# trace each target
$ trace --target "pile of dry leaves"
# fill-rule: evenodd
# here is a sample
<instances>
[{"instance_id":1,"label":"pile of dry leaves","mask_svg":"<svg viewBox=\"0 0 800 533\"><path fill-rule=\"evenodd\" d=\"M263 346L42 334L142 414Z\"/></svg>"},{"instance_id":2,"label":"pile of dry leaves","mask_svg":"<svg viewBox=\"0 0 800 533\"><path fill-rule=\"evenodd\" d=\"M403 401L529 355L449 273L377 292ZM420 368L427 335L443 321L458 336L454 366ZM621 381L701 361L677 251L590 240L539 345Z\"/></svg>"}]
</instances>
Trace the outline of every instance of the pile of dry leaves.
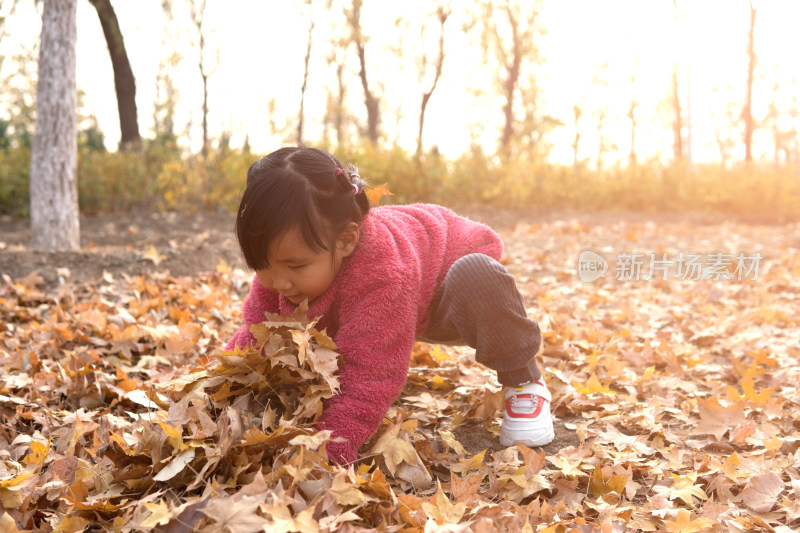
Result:
<instances>
[{"instance_id":1,"label":"pile of dry leaves","mask_svg":"<svg viewBox=\"0 0 800 533\"><path fill-rule=\"evenodd\" d=\"M253 330L261 348L223 352L221 348L239 322L240 294L249 277L222 264L217 272L195 280L168 276L104 278L87 285L70 284L68 271L59 287L45 288L35 274L0 284L0 531L217 531L221 532L408 531L793 531L800 523L800 454L798 450L797 327L798 263L789 257L774 262L758 284L700 282L690 286L623 283L608 279L590 285L568 282L568 272L528 279L518 274L521 285L535 305L545 338L544 361L559 438L544 450L498 445L500 388L487 370L471 361L469 352L417 344L405 393L391 409L378 433L362 448L360 461L346 469L329 463L324 455L328 432L313 432L323 400L337 392L335 343L306 316L271 316ZM776 350L756 349L758 336L769 336ZM483 435L487 449L475 449L467 434ZM554 234L584 230L552 227Z\"/></svg>"}]
</instances>

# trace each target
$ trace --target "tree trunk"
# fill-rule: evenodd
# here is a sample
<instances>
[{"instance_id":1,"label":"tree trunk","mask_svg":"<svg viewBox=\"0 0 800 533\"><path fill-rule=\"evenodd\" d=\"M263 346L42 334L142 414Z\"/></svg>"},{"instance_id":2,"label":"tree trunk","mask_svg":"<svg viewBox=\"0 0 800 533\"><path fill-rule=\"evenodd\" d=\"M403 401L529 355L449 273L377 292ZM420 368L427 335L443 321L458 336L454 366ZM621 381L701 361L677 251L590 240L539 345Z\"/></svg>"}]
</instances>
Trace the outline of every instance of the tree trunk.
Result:
<instances>
[{"instance_id":1,"label":"tree trunk","mask_svg":"<svg viewBox=\"0 0 800 533\"><path fill-rule=\"evenodd\" d=\"M313 13L311 9L311 0L307 0L309 7L309 14L310 22L308 34L307 48L305 57L303 81L301 89L300 107L298 119L297 140L298 145L302 144L303 140L304 118L304 99L307 88L307 83L309 72L309 67L312 48L312 41L314 26Z\"/></svg>"},{"instance_id":2,"label":"tree trunk","mask_svg":"<svg viewBox=\"0 0 800 533\"><path fill-rule=\"evenodd\" d=\"M108 48L114 74L114 80L117 99L121 134L120 149L125 150L139 147L141 142L138 125L137 110L135 99L136 89L134 78L117 18L114 9L109 0L89 0L95 8L98 14Z\"/></svg>"},{"instance_id":3,"label":"tree trunk","mask_svg":"<svg viewBox=\"0 0 800 533\"><path fill-rule=\"evenodd\" d=\"M753 161L752 150L752 141L754 130L754 121L752 113L752 92L756 59L754 40L754 32L756 21L756 10L750 0L750 23L748 35L748 46L747 50L748 56L748 66L746 96L745 104L743 112L744 126L745 160L749 163Z\"/></svg>"},{"instance_id":4,"label":"tree trunk","mask_svg":"<svg viewBox=\"0 0 800 533\"><path fill-rule=\"evenodd\" d=\"M440 24L439 47L434 79L430 89L423 93L419 121L419 125L416 155L418 161L421 157L423 148L422 140L425 112L429 101L437 85L443 69L444 53L444 26L450 12L440 6L438 10L438 15Z\"/></svg>"},{"instance_id":5,"label":"tree trunk","mask_svg":"<svg viewBox=\"0 0 800 533\"><path fill-rule=\"evenodd\" d=\"M631 90L631 100L630 98L628 117L631 123L630 136L629 166L635 166L637 162L636 147L637 120L636 113L638 105L636 98L636 78L638 71L638 58L634 57L633 71L630 78Z\"/></svg>"},{"instance_id":6,"label":"tree trunk","mask_svg":"<svg viewBox=\"0 0 800 533\"><path fill-rule=\"evenodd\" d=\"M673 143L674 161L681 161L683 158L683 136L682 131L683 127L682 120L682 113L679 92L678 59L673 60L671 87L672 99L672 104L674 116L673 125ZM678 23L678 11L677 0L673 0L675 13L676 27Z\"/></svg>"},{"instance_id":7,"label":"tree trunk","mask_svg":"<svg viewBox=\"0 0 800 533\"><path fill-rule=\"evenodd\" d=\"M579 159L579 144L581 136L580 131L580 119L583 114L583 110L580 105L574 104L573 109L574 127L575 131L572 145L573 151L573 171L577 170Z\"/></svg>"},{"instance_id":8,"label":"tree trunk","mask_svg":"<svg viewBox=\"0 0 800 533\"><path fill-rule=\"evenodd\" d=\"M336 110L334 120L334 128L336 133L337 147L342 147L344 140L344 122L345 110L346 88L344 80L344 64L338 64L336 70L338 93L337 91Z\"/></svg>"},{"instance_id":9,"label":"tree trunk","mask_svg":"<svg viewBox=\"0 0 800 533\"><path fill-rule=\"evenodd\" d=\"M354 40L360 64L360 77L365 97L365 104L367 111L367 136L370 143L374 145L378 143L379 111L379 104L377 99L370 90L367 78L367 73L365 57L365 47L361 33L360 20L360 11L363 0L354 0L351 24L353 30Z\"/></svg>"},{"instance_id":10,"label":"tree trunk","mask_svg":"<svg viewBox=\"0 0 800 533\"><path fill-rule=\"evenodd\" d=\"M518 23L510 7L507 4L506 9L512 34L512 41L511 62L506 61L505 65L506 71L506 78L503 85L504 91L505 103L503 107L503 111L505 119L504 126L501 138L500 150L507 161L510 157L511 153L511 141L513 134L514 119L513 110L514 96L517 88L520 72L522 59L518 31Z\"/></svg>"},{"instance_id":11,"label":"tree trunk","mask_svg":"<svg viewBox=\"0 0 800 533\"><path fill-rule=\"evenodd\" d=\"M305 119L305 109L306 89L308 86L308 65L311 61L311 50L312 38L314 34L314 20L312 17L313 13L311 13L310 0L309 1L309 12L311 21L308 30L308 44L306 48L305 70L303 72L303 85L300 89L300 112L297 118L297 145L303 144L303 123Z\"/></svg>"},{"instance_id":12,"label":"tree trunk","mask_svg":"<svg viewBox=\"0 0 800 533\"><path fill-rule=\"evenodd\" d=\"M43 250L76 250L80 249L79 234L79 216L76 172L77 168L77 134L76 43L77 35L76 22L77 0L44 0L38 72L36 131L31 159L30 180L30 193L32 248Z\"/></svg>"}]
</instances>

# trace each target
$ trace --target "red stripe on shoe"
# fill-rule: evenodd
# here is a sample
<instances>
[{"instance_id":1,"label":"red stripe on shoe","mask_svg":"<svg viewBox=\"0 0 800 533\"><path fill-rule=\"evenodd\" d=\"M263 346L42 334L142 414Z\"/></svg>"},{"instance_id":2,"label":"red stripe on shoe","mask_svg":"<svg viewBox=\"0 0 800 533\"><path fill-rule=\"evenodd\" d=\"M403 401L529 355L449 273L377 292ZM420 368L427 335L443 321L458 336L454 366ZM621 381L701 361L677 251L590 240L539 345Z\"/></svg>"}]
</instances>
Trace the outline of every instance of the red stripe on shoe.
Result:
<instances>
[{"instance_id":1,"label":"red stripe on shoe","mask_svg":"<svg viewBox=\"0 0 800 533\"><path fill-rule=\"evenodd\" d=\"M540 413L546 400L538 396L537 405L536 410L532 413L527 414L523 413L516 413L512 411L511 402L513 396L509 396L506 400L505 404L507 413L510 418L536 418ZM524 395L515 395L519 398L533 398L534 395L526 394Z\"/></svg>"}]
</instances>

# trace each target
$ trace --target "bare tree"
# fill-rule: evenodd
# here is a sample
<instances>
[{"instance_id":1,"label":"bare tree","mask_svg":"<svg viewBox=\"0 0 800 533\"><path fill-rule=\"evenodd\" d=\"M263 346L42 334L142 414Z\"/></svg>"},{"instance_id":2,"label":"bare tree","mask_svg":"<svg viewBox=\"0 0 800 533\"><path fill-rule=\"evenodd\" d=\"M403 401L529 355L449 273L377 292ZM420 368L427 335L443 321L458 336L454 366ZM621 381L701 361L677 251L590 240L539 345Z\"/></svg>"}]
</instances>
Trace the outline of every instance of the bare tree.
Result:
<instances>
[{"instance_id":1,"label":"bare tree","mask_svg":"<svg viewBox=\"0 0 800 533\"><path fill-rule=\"evenodd\" d=\"M326 57L327 64L333 67L335 71L336 83L336 92L332 91L329 85L326 88L327 93L326 108L324 122L324 133L326 140L330 137L329 130L332 128L335 134L337 146L342 146L344 142L344 132L346 115L345 106L346 95L347 93L345 81L345 66L343 58L344 50L339 43L331 43L330 52Z\"/></svg>"},{"instance_id":2,"label":"bare tree","mask_svg":"<svg viewBox=\"0 0 800 533\"><path fill-rule=\"evenodd\" d=\"M126 150L138 148L141 142L138 124L136 101L135 102L136 88L135 79L133 74L116 14L110 0L88 0L96 9L108 48L114 74L114 80L117 99L121 136L119 149Z\"/></svg>"},{"instance_id":3,"label":"bare tree","mask_svg":"<svg viewBox=\"0 0 800 533\"><path fill-rule=\"evenodd\" d=\"M538 52L537 37L542 31L538 24L539 7L538 2L511 5L511 0L507 0L503 3L496 0L489 0L483 3L483 25L482 39L484 52L493 52L502 70L499 74L499 83L504 101L503 109L504 123L500 140L500 152L507 160L511 155L511 141L514 136L516 119L514 112L516 95L520 90L520 76L525 62L540 63L541 59Z\"/></svg>"},{"instance_id":4,"label":"bare tree","mask_svg":"<svg viewBox=\"0 0 800 533\"><path fill-rule=\"evenodd\" d=\"M423 147L423 131L426 108L440 78L442 73L445 54L444 46L445 28L445 24L450 14L449 9L440 4L436 9L436 13L439 25L438 53L434 63L434 77L430 87L427 91L423 91L421 102L417 143L416 156L418 160L421 158ZM423 79L427 71L430 60L424 51L420 60L419 68L420 78Z\"/></svg>"},{"instance_id":5,"label":"bare tree","mask_svg":"<svg viewBox=\"0 0 800 533\"><path fill-rule=\"evenodd\" d=\"M30 210L32 248L46 250L78 250L80 246L79 218L77 184L77 97L76 80L77 0L44 0L41 40L38 70L36 128L31 159L30 180Z\"/></svg>"},{"instance_id":6,"label":"bare tree","mask_svg":"<svg viewBox=\"0 0 800 533\"><path fill-rule=\"evenodd\" d=\"M607 138L606 131L608 121L610 114L607 106L605 92L609 85L606 75L609 64L605 62L596 67L590 86L593 90L594 94L599 95L596 102L597 106L592 114L595 121L595 129L597 137L597 151L595 157L595 165L597 170L602 171L604 164L604 155L610 151L616 149L616 145Z\"/></svg>"},{"instance_id":7,"label":"bare tree","mask_svg":"<svg viewBox=\"0 0 800 533\"><path fill-rule=\"evenodd\" d=\"M215 71L218 63L218 58L213 67L209 67L206 58L207 43L206 42L206 33L204 23L207 0L192 0L190 3L190 14L192 22L197 32L198 43L198 65L203 85L202 122L202 127L203 135L201 152L204 159L207 157L209 145L208 122L208 81Z\"/></svg>"},{"instance_id":8,"label":"bare tree","mask_svg":"<svg viewBox=\"0 0 800 533\"><path fill-rule=\"evenodd\" d=\"M329 32L326 44L327 51L325 58L328 68L333 70L336 80L336 84L326 84L326 101L325 114L323 118L323 139L327 143L331 142L331 129L335 137L336 146L342 146L345 141L345 127L347 119L346 105L347 87L345 82L346 66L346 59L351 41L349 27L347 20L347 10L333 10L333 0L325 0L325 17L333 31ZM341 32L336 30L341 27L346 27L348 31L347 36L343 36ZM344 24L337 21L340 16L345 16Z\"/></svg>"},{"instance_id":9,"label":"bare tree","mask_svg":"<svg viewBox=\"0 0 800 533\"><path fill-rule=\"evenodd\" d=\"M679 78L678 73L679 63L677 54L673 61L672 69L671 88L671 100L673 112L673 120L672 124L673 134L673 150L674 158L677 162L683 160L683 134L682 113L679 88ZM678 24L679 18L678 5L677 0L673 0L676 27Z\"/></svg>"},{"instance_id":10,"label":"bare tree","mask_svg":"<svg viewBox=\"0 0 800 533\"><path fill-rule=\"evenodd\" d=\"M746 96L742 116L744 123L745 160L749 163L753 161L752 150L752 140L755 127L754 120L752 113L752 93L756 61L755 45L754 38L756 19L756 10L753 4L752 0L749 3L750 19L747 48L748 62Z\"/></svg>"},{"instance_id":11,"label":"bare tree","mask_svg":"<svg viewBox=\"0 0 800 533\"><path fill-rule=\"evenodd\" d=\"M719 155L720 161L723 167L727 167L731 160L734 149L738 143L733 134L737 124L741 119L741 104L734 95L735 91L733 86L729 85L725 87L720 87L712 89L712 104L711 109L714 120L714 130L715 142Z\"/></svg>"},{"instance_id":12,"label":"bare tree","mask_svg":"<svg viewBox=\"0 0 800 533\"><path fill-rule=\"evenodd\" d=\"M362 32L361 23L361 11L363 0L353 0L351 9L347 14L348 23L351 29L351 38L356 48L360 66L360 70L359 74L364 94L367 113L367 123L366 134L368 139L373 145L377 144L379 133L379 125L380 119L379 106L379 100L372 91L369 84L367 76L366 54L365 52L366 40Z\"/></svg>"},{"instance_id":13,"label":"bare tree","mask_svg":"<svg viewBox=\"0 0 800 533\"><path fill-rule=\"evenodd\" d=\"M573 171L577 171L579 160L579 146L581 137L580 120L583 115L583 106L578 104L573 104L573 117L574 135L572 144L573 154Z\"/></svg>"},{"instance_id":14,"label":"bare tree","mask_svg":"<svg viewBox=\"0 0 800 533\"><path fill-rule=\"evenodd\" d=\"M301 88L300 108L299 108L297 132L297 145L302 144L303 140L304 116L304 101L307 88L307 82L309 74L309 67L312 49L314 25L313 6L313 0L303 0L307 8L307 13L309 21L309 25L306 52L304 63L304 69L303 82Z\"/></svg>"},{"instance_id":15,"label":"bare tree","mask_svg":"<svg viewBox=\"0 0 800 533\"><path fill-rule=\"evenodd\" d=\"M632 167L637 164L636 148L637 118L636 113L639 104L636 98L636 79L638 71L638 57L634 56L633 61L633 68L629 79L631 92L627 116L630 121L630 140L629 163Z\"/></svg>"}]
</instances>

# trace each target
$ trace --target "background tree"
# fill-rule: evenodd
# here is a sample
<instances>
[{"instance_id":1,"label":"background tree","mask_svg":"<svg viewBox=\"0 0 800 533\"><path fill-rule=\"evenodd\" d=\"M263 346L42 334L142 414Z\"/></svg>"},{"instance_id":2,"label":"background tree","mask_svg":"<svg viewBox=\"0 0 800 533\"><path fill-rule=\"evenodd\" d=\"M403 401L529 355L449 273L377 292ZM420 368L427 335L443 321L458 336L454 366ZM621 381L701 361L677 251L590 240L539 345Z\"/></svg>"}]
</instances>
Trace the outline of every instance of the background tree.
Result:
<instances>
[{"instance_id":1,"label":"background tree","mask_svg":"<svg viewBox=\"0 0 800 533\"><path fill-rule=\"evenodd\" d=\"M524 67L527 63L538 64L542 62L538 52L537 37L542 31L537 22L540 9L539 2L512 4L510 0L503 2L496 0L490 0L483 3L482 28L482 43L485 55L493 54L500 67L497 76L497 81L504 101L503 110L504 121L499 146L499 152L507 161L510 157L512 139L515 133L515 101L520 88L519 80Z\"/></svg>"},{"instance_id":2,"label":"background tree","mask_svg":"<svg viewBox=\"0 0 800 533\"><path fill-rule=\"evenodd\" d=\"M89 0L97 12L108 48L114 74L114 81L117 100L121 135L120 149L125 150L138 148L141 142L138 124L136 101L135 102L136 88L135 79L133 74L116 14L110 0Z\"/></svg>"},{"instance_id":3,"label":"background tree","mask_svg":"<svg viewBox=\"0 0 800 533\"><path fill-rule=\"evenodd\" d=\"M380 110L380 103L378 98L374 93L370 86L367 75L366 54L366 39L362 32L361 21L361 16L362 0L353 0L351 8L347 13L347 18L349 26L351 30L351 39L356 49L359 61L360 68L359 75L364 93L365 103L367 114L366 137L373 145L377 144L379 136Z\"/></svg>"},{"instance_id":4,"label":"background tree","mask_svg":"<svg viewBox=\"0 0 800 533\"><path fill-rule=\"evenodd\" d=\"M305 13L308 19L309 23L306 51L304 62L304 69L303 82L301 88L300 106L298 115L297 138L297 145L302 144L303 140L304 116L304 103L307 86L307 82L309 74L309 67L312 49L314 25L313 0L304 0L304 4L306 9Z\"/></svg>"},{"instance_id":5,"label":"background tree","mask_svg":"<svg viewBox=\"0 0 800 533\"><path fill-rule=\"evenodd\" d=\"M417 161L421 158L423 147L423 132L426 108L442 74L445 54L444 44L445 40L445 24L450 14L450 9L440 4L436 8L436 15L439 25L438 53L433 63L434 67L434 73L432 82L428 90L423 90L419 120L416 154ZM423 52L419 59L418 70L421 81L428 72L428 67L431 61L424 47Z\"/></svg>"},{"instance_id":6,"label":"background tree","mask_svg":"<svg viewBox=\"0 0 800 533\"><path fill-rule=\"evenodd\" d=\"M333 10L333 0L327 0L325 4L325 16L331 30L328 34L326 43L328 51L324 57L329 71L333 72L335 83L325 83L326 102L323 120L323 141L326 145L332 142L330 137L335 137L336 146L342 146L345 141L345 126L348 118L346 102L347 92L347 86L345 82L346 64L346 59L351 41L349 31L349 25L346 19L347 10ZM338 28L345 27L348 31L348 35L344 36ZM345 18L339 23L339 17Z\"/></svg>"},{"instance_id":7,"label":"background tree","mask_svg":"<svg viewBox=\"0 0 800 533\"><path fill-rule=\"evenodd\" d=\"M79 216L76 172L77 168L77 131L76 46L77 34L76 23L77 0L45 0L42 18L42 28L38 71L36 126L30 170L31 230L33 248L45 250L78 250L80 246Z\"/></svg>"},{"instance_id":8,"label":"background tree","mask_svg":"<svg viewBox=\"0 0 800 533\"><path fill-rule=\"evenodd\" d=\"M205 26L205 13L207 4L207 0L192 0L189 5L191 21L196 32L198 51L198 66L202 81L203 89L202 114L202 144L201 153L204 159L208 156L209 142L208 113L209 113L208 102L208 81L215 71L218 65L218 54L213 66L210 66L206 58L207 46L207 38Z\"/></svg>"},{"instance_id":9,"label":"background tree","mask_svg":"<svg viewBox=\"0 0 800 533\"><path fill-rule=\"evenodd\" d=\"M679 86L679 74L678 76L679 64L677 52L672 64L671 87L671 100L673 115L672 127L673 135L673 154L675 162L683 160L683 126L681 104ZM678 5L677 0L673 0L676 32L678 31L679 18Z\"/></svg>"},{"instance_id":10,"label":"background tree","mask_svg":"<svg viewBox=\"0 0 800 533\"><path fill-rule=\"evenodd\" d=\"M580 121L583 116L583 104L573 104L573 123L574 133L572 145L573 155L573 172L577 171L579 160L579 149L581 137Z\"/></svg>"},{"instance_id":11,"label":"background tree","mask_svg":"<svg viewBox=\"0 0 800 533\"><path fill-rule=\"evenodd\" d=\"M636 151L637 118L636 111L639 105L636 96L636 81L638 70L638 57L634 56L632 70L629 78L630 90L630 97L627 116L630 121L630 139L629 164L632 166L636 165L637 160Z\"/></svg>"},{"instance_id":12,"label":"background tree","mask_svg":"<svg viewBox=\"0 0 800 533\"><path fill-rule=\"evenodd\" d=\"M616 149L616 145L607 137L606 130L610 113L607 104L607 96L606 94L609 84L607 77L608 63L604 62L596 67L594 73L590 86L590 90L593 94L594 100L592 116L594 119L595 130L597 138L596 145L597 149L595 157L595 166L597 171L602 171L604 164L604 160L605 154Z\"/></svg>"},{"instance_id":13,"label":"background tree","mask_svg":"<svg viewBox=\"0 0 800 533\"><path fill-rule=\"evenodd\" d=\"M752 152L752 142L755 126L752 111L752 94L756 61L755 44L754 39L755 35L756 15L756 10L753 4L752 0L750 0L749 5L750 22L749 26L747 48L748 63L746 89L746 96L742 116L744 123L744 131L745 159L747 163L751 163L753 159Z\"/></svg>"}]
</instances>

